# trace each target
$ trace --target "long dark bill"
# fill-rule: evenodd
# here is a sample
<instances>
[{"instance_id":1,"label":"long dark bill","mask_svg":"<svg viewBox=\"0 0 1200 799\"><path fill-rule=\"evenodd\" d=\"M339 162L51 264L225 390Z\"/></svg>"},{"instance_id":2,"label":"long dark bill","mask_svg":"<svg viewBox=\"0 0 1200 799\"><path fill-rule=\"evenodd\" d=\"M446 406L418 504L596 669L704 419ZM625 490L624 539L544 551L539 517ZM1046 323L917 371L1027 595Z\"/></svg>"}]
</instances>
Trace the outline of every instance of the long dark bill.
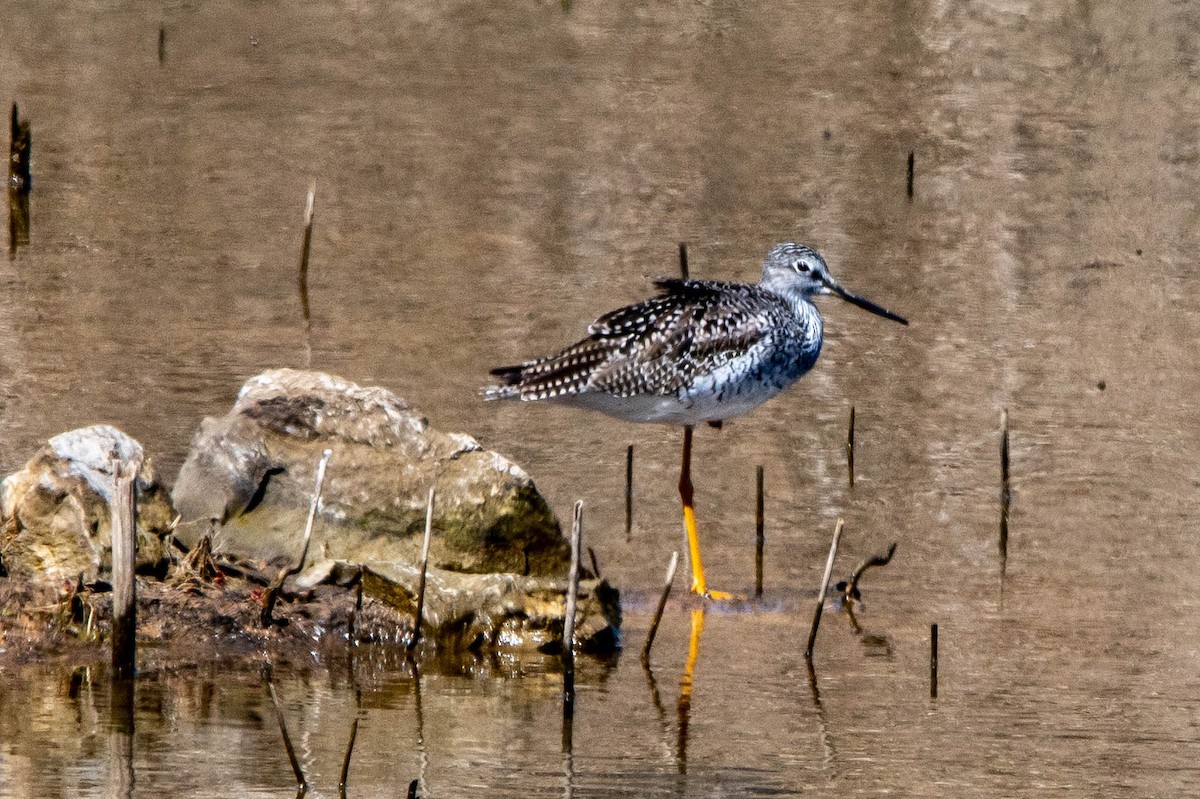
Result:
<instances>
[{"instance_id":1,"label":"long dark bill","mask_svg":"<svg viewBox=\"0 0 1200 799\"><path fill-rule=\"evenodd\" d=\"M910 324L905 318L882 307L861 296L849 292L836 284L829 287L835 294L846 301L865 310L904 325Z\"/></svg>"}]
</instances>

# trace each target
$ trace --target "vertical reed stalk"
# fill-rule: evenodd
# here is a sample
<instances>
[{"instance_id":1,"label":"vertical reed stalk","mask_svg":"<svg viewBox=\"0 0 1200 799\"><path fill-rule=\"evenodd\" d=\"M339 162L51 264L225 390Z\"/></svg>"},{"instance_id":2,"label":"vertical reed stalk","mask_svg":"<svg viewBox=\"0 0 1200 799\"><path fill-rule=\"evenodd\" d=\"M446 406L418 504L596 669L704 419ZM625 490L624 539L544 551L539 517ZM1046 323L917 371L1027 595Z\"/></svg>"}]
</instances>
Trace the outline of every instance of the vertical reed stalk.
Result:
<instances>
[{"instance_id":1,"label":"vertical reed stalk","mask_svg":"<svg viewBox=\"0 0 1200 799\"><path fill-rule=\"evenodd\" d=\"M664 587L659 599L641 654L641 662L645 668L649 665L650 652L668 600L678 565L679 554L676 550L672 555L667 569Z\"/></svg>"},{"instance_id":2,"label":"vertical reed stalk","mask_svg":"<svg viewBox=\"0 0 1200 799\"><path fill-rule=\"evenodd\" d=\"M110 461L114 482L110 503L112 551L113 603L112 638L112 675L115 680L125 680L134 677L136 658L136 509L135 486L138 464L114 458Z\"/></svg>"},{"instance_id":3,"label":"vertical reed stalk","mask_svg":"<svg viewBox=\"0 0 1200 799\"><path fill-rule=\"evenodd\" d=\"M763 593L764 571L765 524L764 513L764 467L760 464L756 469L756 488L755 521L756 534L755 539L756 544L755 551L755 597L761 599Z\"/></svg>"},{"instance_id":4,"label":"vertical reed stalk","mask_svg":"<svg viewBox=\"0 0 1200 799\"><path fill-rule=\"evenodd\" d=\"M435 489L431 487L428 494L426 519L422 549L416 608L414 618L414 630L408 646L408 653L412 653L420 639L427 578L428 559L431 540L432 523L435 494Z\"/></svg>"},{"instance_id":5,"label":"vertical reed stalk","mask_svg":"<svg viewBox=\"0 0 1200 799\"><path fill-rule=\"evenodd\" d=\"M811 660L813 653L818 630L823 613L825 597L827 591L843 528L843 519L839 518L836 524L825 569L816 600L813 620L805 652L805 658Z\"/></svg>"}]
</instances>

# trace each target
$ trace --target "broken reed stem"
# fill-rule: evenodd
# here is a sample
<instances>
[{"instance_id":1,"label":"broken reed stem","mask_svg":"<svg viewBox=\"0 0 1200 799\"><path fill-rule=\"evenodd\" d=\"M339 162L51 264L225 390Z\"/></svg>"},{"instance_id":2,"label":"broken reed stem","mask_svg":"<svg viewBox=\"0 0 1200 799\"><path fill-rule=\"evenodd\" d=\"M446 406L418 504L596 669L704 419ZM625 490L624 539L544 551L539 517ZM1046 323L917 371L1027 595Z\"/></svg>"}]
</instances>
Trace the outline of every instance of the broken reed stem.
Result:
<instances>
[{"instance_id":1,"label":"broken reed stem","mask_svg":"<svg viewBox=\"0 0 1200 799\"><path fill-rule=\"evenodd\" d=\"M420 639L427 578L428 559L431 539L433 512L435 497L435 489L431 487L428 494L426 519L422 549L416 608L414 616L414 630L408 646L408 651L411 655Z\"/></svg>"},{"instance_id":2,"label":"broken reed stem","mask_svg":"<svg viewBox=\"0 0 1200 799\"><path fill-rule=\"evenodd\" d=\"M18 104L14 101L11 108L10 140L9 187L20 192L28 192L31 188L31 123L27 120L21 120Z\"/></svg>"},{"instance_id":3,"label":"broken reed stem","mask_svg":"<svg viewBox=\"0 0 1200 799\"><path fill-rule=\"evenodd\" d=\"M321 496L327 465L333 453L331 449L325 449L317 465L314 491L311 499L304 532L304 542L299 562L289 574L297 574L303 570L310 545L313 527Z\"/></svg>"},{"instance_id":4,"label":"broken reed stem","mask_svg":"<svg viewBox=\"0 0 1200 799\"><path fill-rule=\"evenodd\" d=\"M761 598L763 594L764 551L765 544L764 523L764 468L761 464L756 469L756 493L755 516L756 533L755 564L755 598Z\"/></svg>"},{"instance_id":5,"label":"broken reed stem","mask_svg":"<svg viewBox=\"0 0 1200 799\"><path fill-rule=\"evenodd\" d=\"M571 541L571 556L563 630L562 654L563 660L563 713L565 721L573 718L575 694L574 675L574 644L575 616L578 597L581 551L582 547L582 501L576 501L574 508L574 518Z\"/></svg>"},{"instance_id":6,"label":"broken reed stem","mask_svg":"<svg viewBox=\"0 0 1200 799\"><path fill-rule=\"evenodd\" d=\"M300 573L304 568L311 541L311 536L320 499L327 465L333 453L331 449L325 449L317 465L314 491L311 500L303 537L303 545L299 560L295 566L282 569L268 587L263 596L263 607L260 617L261 627L268 627L272 622L273 609L284 582L288 577Z\"/></svg>"},{"instance_id":7,"label":"broken reed stem","mask_svg":"<svg viewBox=\"0 0 1200 799\"><path fill-rule=\"evenodd\" d=\"M676 550L672 555L667 569L664 587L659 599L641 654L641 662L643 666L648 668L651 649L669 597L677 569L680 554Z\"/></svg>"},{"instance_id":8,"label":"broken reed stem","mask_svg":"<svg viewBox=\"0 0 1200 799\"><path fill-rule=\"evenodd\" d=\"M844 591L846 597L856 599L860 596L857 587L860 580L867 569L887 565L894 555L897 546L897 542L892 542L884 555L873 555L859 563L853 572L850 579L846 584Z\"/></svg>"},{"instance_id":9,"label":"broken reed stem","mask_svg":"<svg viewBox=\"0 0 1200 799\"><path fill-rule=\"evenodd\" d=\"M999 540L999 551L1002 563L1006 561L1008 536L1008 521L1011 497L1010 476L1008 413L1006 408L1002 410L1000 422L1001 430L1000 459L1001 463L1001 506Z\"/></svg>"},{"instance_id":10,"label":"broken reed stem","mask_svg":"<svg viewBox=\"0 0 1200 799\"><path fill-rule=\"evenodd\" d=\"M855 445L855 432L856 410L853 404L850 409L847 437L846 445L849 482L850 487L854 487L855 475L854 463Z\"/></svg>"},{"instance_id":11,"label":"broken reed stem","mask_svg":"<svg viewBox=\"0 0 1200 799\"><path fill-rule=\"evenodd\" d=\"M688 261L687 246L686 242L680 242L678 246L681 277L685 280L689 279L689 266Z\"/></svg>"},{"instance_id":12,"label":"broken reed stem","mask_svg":"<svg viewBox=\"0 0 1200 799\"><path fill-rule=\"evenodd\" d=\"M936 699L938 694L938 625L932 622L930 633L931 650L930 655L930 694L931 698Z\"/></svg>"},{"instance_id":13,"label":"broken reed stem","mask_svg":"<svg viewBox=\"0 0 1200 799\"><path fill-rule=\"evenodd\" d=\"M286 720L270 675L268 674L266 679L269 692L275 711L288 758L290 763L298 786L302 790L307 789L308 784L295 752L286 724Z\"/></svg>"},{"instance_id":14,"label":"broken reed stem","mask_svg":"<svg viewBox=\"0 0 1200 799\"><path fill-rule=\"evenodd\" d=\"M299 266L299 283L303 317L306 324L310 322L310 308L308 294L308 275L313 225L315 213L315 184L309 187L307 195L304 216L305 225L302 243L302 248Z\"/></svg>"},{"instance_id":15,"label":"broken reed stem","mask_svg":"<svg viewBox=\"0 0 1200 799\"><path fill-rule=\"evenodd\" d=\"M824 607L824 602L843 528L843 519L839 518L836 524L824 573L817 597L815 607L814 616L805 652L806 659L811 660L813 653L816 638Z\"/></svg>"},{"instance_id":16,"label":"broken reed stem","mask_svg":"<svg viewBox=\"0 0 1200 799\"><path fill-rule=\"evenodd\" d=\"M633 475L634 447L631 443L627 448L626 457L625 511L625 530L627 538L627 542L631 541L632 531L633 501Z\"/></svg>"},{"instance_id":17,"label":"broken reed stem","mask_svg":"<svg viewBox=\"0 0 1200 799\"><path fill-rule=\"evenodd\" d=\"M110 504L113 592L112 640L112 675L114 680L125 680L134 676L136 657L136 587L135 576L136 554L136 511L135 482L138 469L137 462L124 461L114 456L110 462L114 481Z\"/></svg>"},{"instance_id":18,"label":"broken reed stem","mask_svg":"<svg viewBox=\"0 0 1200 799\"><path fill-rule=\"evenodd\" d=\"M911 149L908 154L907 163L907 184L906 189L907 197L910 201L914 196L914 184L915 162L915 152Z\"/></svg>"},{"instance_id":19,"label":"broken reed stem","mask_svg":"<svg viewBox=\"0 0 1200 799\"><path fill-rule=\"evenodd\" d=\"M586 549L588 553L592 571L593 577L598 579L601 578L601 573L598 559L594 550L590 545Z\"/></svg>"}]
</instances>

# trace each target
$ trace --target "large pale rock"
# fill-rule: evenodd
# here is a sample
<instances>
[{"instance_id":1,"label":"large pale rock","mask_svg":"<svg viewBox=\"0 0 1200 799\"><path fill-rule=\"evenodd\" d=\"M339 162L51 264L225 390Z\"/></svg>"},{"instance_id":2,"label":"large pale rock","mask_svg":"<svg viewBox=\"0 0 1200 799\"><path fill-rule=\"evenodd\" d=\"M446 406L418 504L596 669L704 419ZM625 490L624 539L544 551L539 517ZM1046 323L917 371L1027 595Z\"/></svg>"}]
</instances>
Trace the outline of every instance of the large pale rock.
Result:
<instances>
[{"instance_id":1,"label":"large pale rock","mask_svg":"<svg viewBox=\"0 0 1200 799\"><path fill-rule=\"evenodd\" d=\"M297 561L317 464L324 449L332 449L310 552L315 556L352 562L385 561L410 564L418 562L429 487L437 489L430 565L443 570L562 577L568 568L569 549L553 514L527 474L503 456L483 449L472 437L436 431L402 399L384 388L362 387L340 378L317 372L280 369L247 380L228 416L203 420L173 489L173 501L186 522L177 535L190 545L213 525L215 549L279 563Z\"/></svg>"},{"instance_id":2,"label":"large pale rock","mask_svg":"<svg viewBox=\"0 0 1200 799\"><path fill-rule=\"evenodd\" d=\"M0 542L5 566L12 574L45 581L75 581L81 577L88 584L111 575L111 524L108 504L113 486L111 458L141 462L135 485L137 504L137 570L149 573L166 569L168 543L175 513L168 495L139 442L112 426L100 425L69 431L54 437L20 470L0 482Z\"/></svg>"}]
</instances>

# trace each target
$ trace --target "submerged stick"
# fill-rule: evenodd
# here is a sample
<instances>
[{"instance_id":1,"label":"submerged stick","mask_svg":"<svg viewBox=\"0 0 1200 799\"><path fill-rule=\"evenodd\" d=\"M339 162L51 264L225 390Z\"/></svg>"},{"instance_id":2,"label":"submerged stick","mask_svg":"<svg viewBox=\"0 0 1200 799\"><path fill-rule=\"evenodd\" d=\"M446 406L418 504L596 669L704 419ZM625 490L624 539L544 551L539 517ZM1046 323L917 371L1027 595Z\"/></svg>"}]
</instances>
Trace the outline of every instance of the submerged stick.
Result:
<instances>
[{"instance_id":1,"label":"submerged stick","mask_svg":"<svg viewBox=\"0 0 1200 799\"><path fill-rule=\"evenodd\" d=\"M930 677L930 697L936 699L938 694L938 624L932 623L931 628Z\"/></svg>"},{"instance_id":2,"label":"submerged stick","mask_svg":"<svg viewBox=\"0 0 1200 799\"><path fill-rule=\"evenodd\" d=\"M631 443L627 448L626 457L625 513L625 530L627 538L627 542L631 540L632 532L633 500L633 477L634 447Z\"/></svg>"},{"instance_id":3,"label":"submerged stick","mask_svg":"<svg viewBox=\"0 0 1200 799\"><path fill-rule=\"evenodd\" d=\"M756 534L755 563L755 598L761 598L763 594L764 550L765 545L764 522L764 468L761 464L756 469L756 494L755 517Z\"/></svg>"},{"instance_id":4,"label":"submerged stick","mask_svg":"<svg viewBox=\"0 0 1200 799\"><path fill-rule=\"evenodd\" d=\"M339 779L339 794L344 797L348 781L348 775L352 754L356 739L360 716L361 706L361 690L356 690L356 712L351 727L348 744L344 756Z\"/></svg>"},{"instance_id":5,"label":"submerged stick","mask_svg":"<svg viewBox=\"0 0 1200 799\"><path fill-rule=\"evenodd\" d=\"M134 676L136 661L136 507L135 486L138 464L119 459L114 456L110 462L114 481L110 504L113 594L112 649L112 675L115 680L124 680Z\"/></svg>"},{"instance_id":6,"label":"submerged stick","mask_svg":"<svg viewBox=\"0 0 1200 799\"><path fill-rule=\"evenodd\" d=\"M1011 496L1010 479L1008 412L1006 408L1002 410L1000 423L1001 429L1000 457L1001 465L1001 505L999 539L999 551L1002 567L1006 564L1008 535L1008 522Z\"/></svg>"},{"instance_id":7,"label":"submerged stick","mask_svg":"<svg viewBox=\"0 0 1200 799\"><path fill-rule=\"evenodd\" d=\"M914 184L915 162L915 152L911 149L908 154L907 163L907 185L906 189L907 197L910 201L914 196Z\"/></svg>"},{"instance_id":8,"label":"submerged stick","mask_svg":"<svg viewBox=\"0 0 1200 799\"><path fill-rule=\"evenodd\" d=\"M667 569L664 587L659 599L641 654L641 662L644 667L648 667L651 649L669 597L678 565L679 554L676 550L672 555Z\"/></svg>"},{"instance_id":9,"label":"submerged stick","mask_svg":"<svg viewBox=\"0 0 1200 799\"><path fill-rule=\"evenodd\" d=\"M681 277L685 280L689 279L689 269L687 247L686 242L680 242L678 246Z\"/></svg>"},{"instance_id":10,"label":"submerged stick","mask_svg":"<svg viewBox=\"0 0 1200 799\"><path fill-rule=\"evenodd\" d=\"M562 655L563 659L563 713L565 721L573 718L575 694L574 675L574 644L575 616L578 597L581 551L582 547L582 501L577 501L574 506L574 518L571 541L571 556L563 631Z\"/></svg>"},{"instance_id":11,"label":"submerged stick","mask_svg":"<svg viewBox=\"0 0 1200 799\"><path fill-rule=\"evenodd\" d=\"M856 414L855 407L853 404L850 409L847 437L846 445L849 482L850 487L853 488L855 479L854 461L855 447L855 424Z\"/></svg>"},{"instance_id":12,"label":"submerged stick","mask_svg":"<svg viewBox=\"0 0 1200 799\"><path fill-rule=\"evenodd\" d=\"M805 658L811 660L818 630L823 612L824 602L843 528L843 519L839 518L836 524L824 573L817 597L813 619L805 653Z\"/></svg>"},{"instance_id":13,"label":"submerged stick","mask_svg":"<svg viewBox=\"0 0 1200 799\"><path fill-rule=\"evenodd\" d=\"M435 489L431 487L428 494L426 519L422 549L420 573L418 584L417 601L414 619L414 630L408 646L408 652L412 654L420 638L427 577L428 559L431 539L433 512L435 496Z\"/></svg>"},{"instance_id":14,"label":"submerged stick","mask_svg":"<svg viewBox=\"0 0 1200 799\"><path fill-rule=\"evenodd\" d=\"M286 720L274 686L269 673L268 672L266 679L269 692L275 711L282 736L286 752L294 774L298 787L303 790L307 789L308 784L295 752L286 724Z\"/></svg>"},{"instance_id":15,"label":"submerged stick","mask_svg":"<svg viewBox=\"0 0 1200 799\"><path fill-rule=\"evenodd\" d=\"M158 36L158 45L157 50L158 60L160 64L165 61L166 53L166 35L165 26L160 25Z\"/></svg>"}]
</instances>

